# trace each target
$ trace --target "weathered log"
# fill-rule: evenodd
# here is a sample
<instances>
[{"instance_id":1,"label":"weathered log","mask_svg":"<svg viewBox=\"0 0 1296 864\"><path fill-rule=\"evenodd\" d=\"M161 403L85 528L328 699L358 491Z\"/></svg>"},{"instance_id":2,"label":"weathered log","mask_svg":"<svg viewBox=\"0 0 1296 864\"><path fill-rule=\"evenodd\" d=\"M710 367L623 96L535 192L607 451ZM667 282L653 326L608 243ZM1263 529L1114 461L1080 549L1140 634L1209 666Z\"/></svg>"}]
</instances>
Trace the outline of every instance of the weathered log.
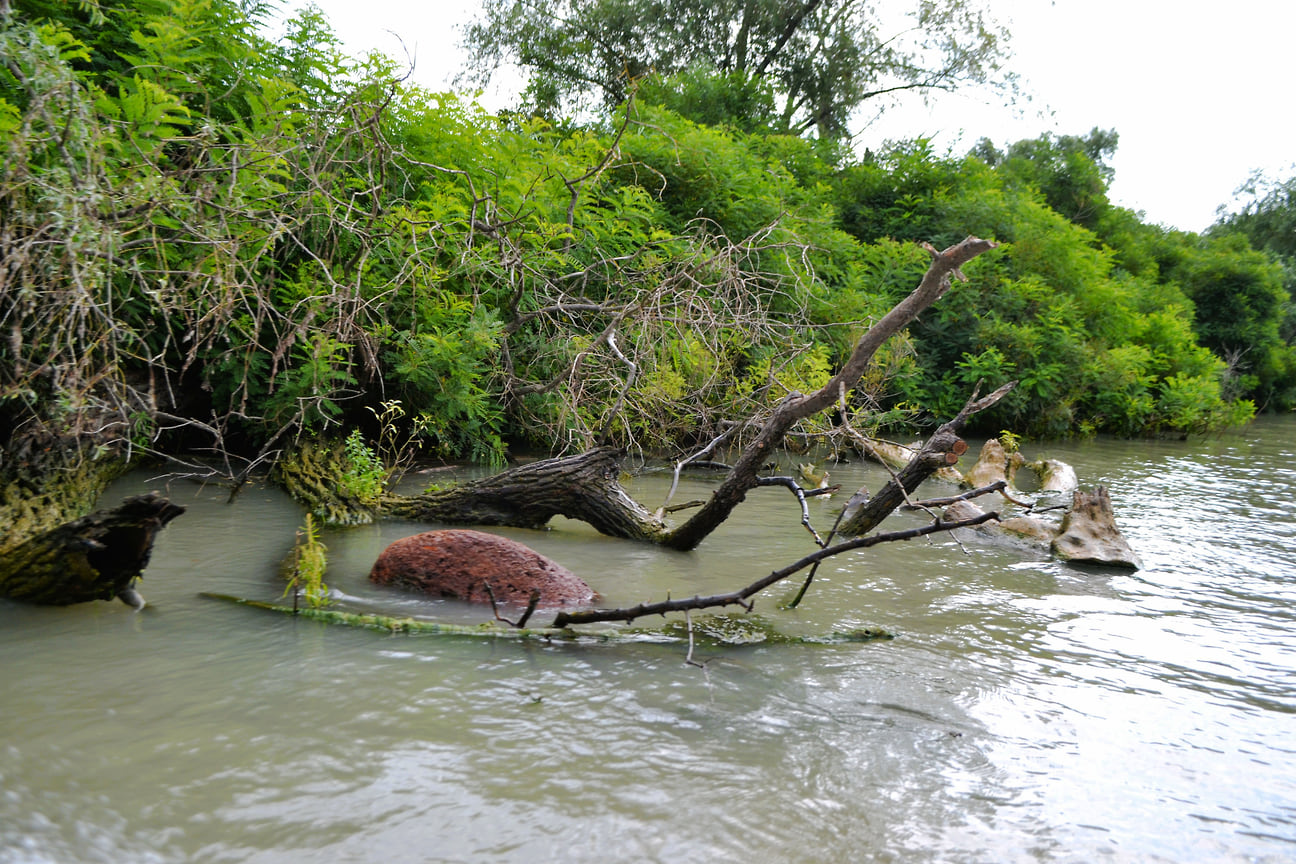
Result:
<instances>
[{"instance_id":1,"label":"weathered log","mask_svg":"<svg viewBox=\"0 0 1296 864\"><path fill-rule=\"evenodd\" d=\"M634 629L579 631L570 628L542 627L506 627L495 621L474 625L460 625L366 613L354 613L331 609L297 608L223 594L203 592L200 596L217 601L303 618L323 623L375 630L390 634L427 635L484 639L561 641L581 644L619 642L643 642L646 636L658 641L683 641L689 637L689 633L679 634L679 626L672 625L656 630ZM828 645L892 640L895 635L875 625L832 632L825 636L787 636L767 627L759 641L739 635L738 644L749 644L754 641L811 645ZM719 644L728 643L721 628L702 621L695 625L699 635Z\"/></svg>"},{"instance_id":2,"label":"weathered log","mask_svg":"<svg viewBox=\"0 0 1296 864\"><path fill-rule=\"evenodd\" d=\"M1058 533L1058 526L1034 516L1018 516L988 521L979 525L975 529L978 533L991 537L1000 537L1018 544L1022 544L1046 553L1050 550L1050 545ZM958 501L945 508L942 518L946 521L963 521L971 519L984 512L979 506L968 501Z\"/></svg>"},{"instance_id":3,"label":"weathered log","mask_svg":"<svg viewBox=\"0 0 1296 864\"><path fill-rule=\"evenodd\" d=\"M542 528L556 515L583 521L609 537L657 542L666 532L666 526L631 497L619 483L621 451L615 448L602 447L571 456L542 460L513 468L496 475L445 489L432 489L413 496L385 495L377 507L387 517L454 524L504 525L527 528Z\"/></svg>"},{"instance_id":4,"label":"weathered log","mask_svg":"<svg viewBox=\"0 0 1296 864\"><path fill-rule=\"evenodd\" d=\"M386 493L366 502L347 492L340 446L305 444L276 467L276 478L288 493L329 524L365 524L379 517L455 525L487 525L542 529L555 515L586 522L607 536L653 542L666 532L666 526L633 499L619 483L621 450L605 446L574 455L540 460L511 468L496 475L443 488L434 487L413 495Z\"/></svg>"},{"instance_id":5,"label":"weathered log","mask_svg":"<svg viewBox=\"0 0 1296 864\"><path fill-rule=\"evenodd\" d=\"M152 495L129 499L117 508L87 515L108 484L128 467L125 460L109 454L96 458L82 456L75 440L43 439L36 436L7 441L4 456L9 459L0 484L0 597L46 605L65 605L116 597L137 608L144 603L133 585L150 558L154 533L184 509Z\"/></svg>"},{"instance_id":6,"label":"weathered log","mask_svg":"<svg viewBox=\"0 0 1296 864\"><path fill-rule=\"evenodd\" d=\"M1072 507L1063 518L1060 535L1051 543L1054 553L1065 560L1082 563L1092 563L1140 570L1143 564L1116 526L1109 493L1105 487L1100 486L1091 491L1075 490Z\"/></svg>"},{"instance_id":7,"label":"weathered log","mask_svg":"<svg viewBox=\"0 0 1296 864\"><path fill-rule=\"evenodd\" d=\"M154 494L127 498L119 507L90 514L36 535L5 551L0 557L0 596L25 602L48 605L69 605L93 600L119 598L129 605L140 609L145 603L133 586L149 560L156 533L185 509Z\"/></svg>"},{"instance_id":8,"label":"weathered log","mask_svg":"<svg viewBox=\"0 0 1296 864\"><path fill-rule=\"evenodd\" d=\"M970 488L978 488L1000 480L1004 481L1007 486L1012 486L1017 472L1024 461L1020 454L1007 452L999 440L992 438L985 442L975 464L963 474L963 484Z\"/></svg>"},{"instance_id":9,"label":"weathered log","mask_svg":"<svg viewBox=\"0 0 1296 864\"><path fill-rule=\"evenodd\" d=\"M1042 459L1025 465L1035 472L1040 482L1040 491L1045 493L1054 492L1064 493L1074 491L1078 486L1078 479L1072 466L1059 460L1049 459Z\"/></svg>"}]
</instances>

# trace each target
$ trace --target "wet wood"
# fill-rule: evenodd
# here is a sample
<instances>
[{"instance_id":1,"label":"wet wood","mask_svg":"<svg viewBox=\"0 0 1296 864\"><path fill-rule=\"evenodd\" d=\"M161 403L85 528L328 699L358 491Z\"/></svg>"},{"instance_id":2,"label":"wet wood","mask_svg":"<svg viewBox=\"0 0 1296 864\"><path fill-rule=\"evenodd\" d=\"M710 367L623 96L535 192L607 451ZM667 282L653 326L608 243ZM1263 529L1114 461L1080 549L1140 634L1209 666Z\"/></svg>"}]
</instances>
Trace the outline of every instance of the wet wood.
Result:
<instances>
[{"instance_id":1,"label":"wet wood","mask_svg":"<svg viewBox=\"0 0 1296 864\"><path fill-rule=\"evenodd\" d=\"M95 600L118 598L137 608L144 606L135 584L149 560L157 532L174 518L184 512L184 508L154 494L128 498L118 507L89 514L40 533L0 553L0 596L24 602L47 605L68 605Z\"/></svg>"}]
</instances>

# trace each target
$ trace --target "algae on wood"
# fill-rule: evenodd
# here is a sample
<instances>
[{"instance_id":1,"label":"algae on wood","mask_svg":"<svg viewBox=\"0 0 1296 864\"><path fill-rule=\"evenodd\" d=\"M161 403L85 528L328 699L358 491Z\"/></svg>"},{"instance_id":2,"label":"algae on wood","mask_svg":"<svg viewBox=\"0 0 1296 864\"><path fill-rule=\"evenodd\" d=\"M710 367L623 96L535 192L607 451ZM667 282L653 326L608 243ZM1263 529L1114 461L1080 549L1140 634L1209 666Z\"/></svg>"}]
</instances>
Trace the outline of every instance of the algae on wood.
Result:
<instances>
[{"instance_id":1,"label":"algae on wood","mask_svg":"<svg viewBox=\"0 0 1296 864\"><path fill-rule=\"evenodd\" d=\"M42 456L6 471L0 499L0 597L41 605L66 605L117 597L138 609L144 602L133 586L149 560L156 533L185 509L153 494L127 498L120 506L85 515L108 483L125 469L124 460L65 457L48 450Z\"/></svg>"}]
</instances>

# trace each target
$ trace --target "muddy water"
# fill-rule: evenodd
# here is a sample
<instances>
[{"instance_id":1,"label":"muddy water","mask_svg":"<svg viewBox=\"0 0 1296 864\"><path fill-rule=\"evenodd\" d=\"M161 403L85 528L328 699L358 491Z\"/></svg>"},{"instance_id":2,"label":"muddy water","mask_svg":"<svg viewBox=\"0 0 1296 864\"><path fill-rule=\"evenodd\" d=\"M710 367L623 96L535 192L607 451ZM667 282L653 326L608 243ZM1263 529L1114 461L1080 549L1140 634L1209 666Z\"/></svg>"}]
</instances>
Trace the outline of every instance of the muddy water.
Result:
<instances>
[{"instance_id":1,"label":"muddy water","mask_svg":"<svg viewBox=\"0 0 1296 864\"><path fill-rule=\"evenodd\" d=\"M878 548L826 562L800 610L779 610L791 586L760 595L755 614L780 632L819 635L857 625L879 625L899 634L890 643L705 645L689 667L681 641L554 646L387 636L287 619L199 598L202 590L274 599L274 571L302 514L273 489L249 489L230 507L218 490L173 484L168 493L190 509L162 535L142 589L153 606L138 615L119 603L46 610L0 603L0 862L594 861L803 862L852 861L1291 861L1296 853L1296 421L1265 420L1236 435L1190 443L1098 441L1027 449L1073 463L1083 482L1109 485L1121 526L1147 565L1137 573L1070 567L1017 550L939 539ZM599 537L582 525L562 521L548 532L503 531L576 570L615 604L733 588L811 550L787 492L753 492L736 519L694 553L671 553ZM324 534L331 551L329 581L348 607L456 621L481 620L478 610L376 590L363 577L383 545L426 526L389 524ZM835 482L880 484L879 468L834 466ZM667 480L647 474L632 483L642 501L659 502ZM141 474L118 485L110 499L163 485ZM815 523L826 527L840 501L812 501ZM694 479L676 500L706 495L707 481Z\"/></svg>"}]
</instances>

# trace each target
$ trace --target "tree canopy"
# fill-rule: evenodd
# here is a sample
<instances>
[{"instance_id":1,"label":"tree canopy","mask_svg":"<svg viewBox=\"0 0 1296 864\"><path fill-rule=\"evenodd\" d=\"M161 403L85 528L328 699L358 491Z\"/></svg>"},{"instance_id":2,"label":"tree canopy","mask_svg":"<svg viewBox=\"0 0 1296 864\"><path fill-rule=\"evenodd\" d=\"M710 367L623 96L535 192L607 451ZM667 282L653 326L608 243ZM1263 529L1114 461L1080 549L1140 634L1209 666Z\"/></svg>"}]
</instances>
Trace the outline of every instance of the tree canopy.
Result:
<instances>
[{"instance_id":1,"label":"tree canopy","mask_svg":"<svg viewBox=\"0 0 1296 864\"><path fill-rule=\"evenodd\" d=\"M1009 54L1007 32L993 20L979 0L919 0L901 11L862 0L719 0L700 4L691 0L485 0L480 17L467 29L464 41L477 81L485 81L501 63L516 63L528 73L530 108L559 113L581 107L591 96L608 108L624 101L633 83L652 76L667 79L684 75L667 88L704 87L708 77L718 75L727 94L743 93L739 124L799 134L812 130L822 138L845 135L853 111L866 101L900 93L948 90L969 82L1009 85L1013 78L1003 68ZM715 116L688 115L708 123Z\"/></svg>"}]
</instances>

